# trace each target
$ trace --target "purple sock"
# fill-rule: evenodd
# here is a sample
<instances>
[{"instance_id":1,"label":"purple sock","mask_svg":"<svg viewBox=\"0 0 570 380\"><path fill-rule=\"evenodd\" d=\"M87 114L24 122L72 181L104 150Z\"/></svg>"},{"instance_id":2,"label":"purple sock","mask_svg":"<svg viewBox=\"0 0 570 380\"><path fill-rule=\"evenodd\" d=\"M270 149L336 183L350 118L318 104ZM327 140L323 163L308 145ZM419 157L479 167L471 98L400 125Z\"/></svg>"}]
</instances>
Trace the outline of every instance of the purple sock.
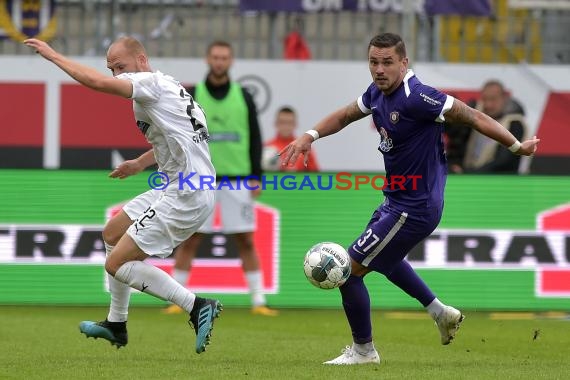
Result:
<instances>
[{"instance_id":1,"label":"purple sock","mask_svg":"<svg viewBox=\"0 0 570 380\"><path fill-rule=\"evenodd\" d=\"M351 329L354 342L358 344L364 344L372 341L372 335L370 301L368 292L362 277L351 275L346 282L339 288L342 296L343 306Z\"/></svg>"},{"instance_id":2,"label":"purple sock","mask_svg":"<svg viewBox=\"0 0 570 380\"><path fill-rule=\"evenodd\" d=\"M407 294L416 299L425 307L431 303L435 298L435 296L422 279L417 274L407 261L403 260L395 266L393 271L389 275L385 275L389 280L407 293Z\"/></svg>"}]
</instances>

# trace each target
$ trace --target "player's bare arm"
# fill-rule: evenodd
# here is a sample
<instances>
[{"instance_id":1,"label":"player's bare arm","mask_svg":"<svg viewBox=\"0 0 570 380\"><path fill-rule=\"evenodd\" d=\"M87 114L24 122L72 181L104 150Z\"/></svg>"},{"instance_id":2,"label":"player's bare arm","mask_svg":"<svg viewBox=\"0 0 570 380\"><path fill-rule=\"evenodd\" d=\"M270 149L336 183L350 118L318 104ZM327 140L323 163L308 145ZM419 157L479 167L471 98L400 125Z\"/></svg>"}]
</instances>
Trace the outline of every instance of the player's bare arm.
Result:
<instances>
[{"instance_id":1,"label":"player's bare arm","mask_svg":"<svg viewBox=\"0 0 570 380\"><path fill-rule=\"evenodd\" d=\"M334 134L338 132L353 122L368 116L362 112L355 101L332 113L319 122L314 128L317 132L320 138ZM285 166L289 165L294 166L300 154L303 154L306 167L308 161L311 145L315 138L305 132L304 134L291 143L278 153L282 158L282 165Z\"/></svg>"},{"instance_id":2,"label":"player's bare arm","mask_svg":"<svg viewBox=\"0 0 570 380\"><path fill-rule=\"evenodd\" d=\"M499 123L487 115L475 109L468 106L458 99L454 99L451 109L445 113L446 120L452 123L466 124L481 133L497 141L507 148L512 146L518 142L516 138L505 128ZM513 153L519 155L524 155L529 156L535 153L540 140L533 136L533 138L520 143L520 148Z\"/></svg>"},{"instance_id":3,"label":"player's bare arm","mask_svg":"<svg viewBox=\"0 0 570 380\"><path fill-rule=\"evenodd\" d=\"M151 149L144 153L136 159L132 160L128 160L122 163L113 170L109 175L109 177L114 178L124 179L130 176L137 174L145 169L150 166L156 164L156 162L153 149Z\"/></svg>"},{"instance_id":4,"label":"player's bare arm","mask_svg":"<svg viewBox=\"0 0 570 380\"><path fill-rule=\"evenodd\" d=\"M43 41L31 38L24 41L24 44L36 50L36 52L47 60L52 62L74 79L83 85L97 91L108 93L127 98L132 97L132 83L127 80L122 80L107 76L92 68L71 60L56 51Z\"/></svg>"}]
</instances>

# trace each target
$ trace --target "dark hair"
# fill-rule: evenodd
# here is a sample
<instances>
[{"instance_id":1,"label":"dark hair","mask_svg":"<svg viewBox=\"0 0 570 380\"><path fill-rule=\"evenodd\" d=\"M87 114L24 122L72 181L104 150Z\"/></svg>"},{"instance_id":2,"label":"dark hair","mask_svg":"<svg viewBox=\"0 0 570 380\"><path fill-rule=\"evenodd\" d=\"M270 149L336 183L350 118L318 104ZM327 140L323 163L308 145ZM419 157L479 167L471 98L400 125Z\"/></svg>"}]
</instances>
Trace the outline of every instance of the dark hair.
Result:
<instances>
[{"instance_id":1,"label":"dark hair","mask_svg":"<svg viewBox=\"0 0 570 380\"><path fill-rule=\"evenodd\" d=\"M368 51L373 46L379 48L390 48L395 46L395 51L401 59L406 57L406 50L404 42L400 36L396 34L392 33L382 33L384 34L377 35L372 38L368 46Z\"/></svg>"},{"instance_id":2,"label":"dark hair","mask_svg":"<svg viewBox=\"0 0 570 380\"><path fill-rule=\"evenodd\" d=\"M230 51L232 54L233 56L233 50L232 46L229 42L221 40L215 40L208 45L207 50L207 55L209 55L213 47L224 47L230 49Z\"/></svg>"},{"instance_id":3,"label":"dark hair","mask_svg":"<svg viewBox=\"0 0 570 380\"><path fill-rule=\"evenodd\" d=\"M492 79L487 81L483 84L482 90L488 89L487 88L495 86L498 87L503 94L507 94L507 91L504 86L502 82L496 79Z\"/></svg>"},{"instance_id":4,"label":"dark hair","mask_svg":"<svg viewBox=\"0 0 570 380\"><path fill-rule=\"evenodd\" d=\"M282 106L277 112L277 114L282 113L288 113L295 114L295 110L291 107L289 106Z\"/></svg>"}]
</instances>

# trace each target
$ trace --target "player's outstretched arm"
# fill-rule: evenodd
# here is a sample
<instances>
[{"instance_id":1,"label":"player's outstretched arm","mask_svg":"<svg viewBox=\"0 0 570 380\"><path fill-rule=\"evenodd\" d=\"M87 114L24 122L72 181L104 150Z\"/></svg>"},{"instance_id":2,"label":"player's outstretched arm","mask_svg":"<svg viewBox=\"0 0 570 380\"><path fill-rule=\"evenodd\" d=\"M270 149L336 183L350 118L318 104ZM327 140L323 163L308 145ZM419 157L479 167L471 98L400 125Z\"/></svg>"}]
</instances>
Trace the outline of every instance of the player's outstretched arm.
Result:
<instances>
[{"instance_id":1,"label":"player's outstretched arm","mask_svg":"<svg viewBox=\"0 0 570 380\"><path fill-rule=\"evenodd\" d=\"M529 156L534 154L540 141L536 136L521 143L513 136L511 132L489 116L475 109L468 106L458 99L454 99L452 107L445 114L445 119L451 123L464 124L468 125L479 132L493 139L506 147L514 153L518 155L522 155Z\"/></svg>"},{"instance_id":2,"label":"player's outstretched arm","mask_svg":"<svg viewBox=\"0 0 570 380\"><path fill-rule=\"evenodd\" d=\"M338 132L353 122L368 115L361 112L356 101L332 113L319 122L314 129L318 134L318 139ZM288 145L278 153L281 158L281 162L283 166L294 166L301 153L304 157L304 163L307 167L312 142L316 140L312 135L305 133Z\"/></svg>"},{"instance_id":3,"label":"player's outstretched arm","mask_svg":"<svg viewBox=\"0 0 570 380\"><path fill-rule=\"evenodd\" d=\"M132 97L132 83L128 80L121 80L107 76L92 68L71 60L56 51L43 41L31 38L24 41L24 44L36 50L36 52L46 59L52 62L74 79L83 85L97 91L108 93L128 98Z\"/></svg>"},{"instance_id":4,"label":"player's outstretched arm","mask_svg":"<svg viewBox=\"0 0 570 380\"><path fill-rule=\"evenodd\" d=\"M151 149L144 153L136 159L132 160L128 160L122 163L113 170L109 175L109 177L114 178L124 179L130 176L137 174L145 169L150 166L155 164L156 162L154 154L153 149Z\"/></svg>"}]
</instances>

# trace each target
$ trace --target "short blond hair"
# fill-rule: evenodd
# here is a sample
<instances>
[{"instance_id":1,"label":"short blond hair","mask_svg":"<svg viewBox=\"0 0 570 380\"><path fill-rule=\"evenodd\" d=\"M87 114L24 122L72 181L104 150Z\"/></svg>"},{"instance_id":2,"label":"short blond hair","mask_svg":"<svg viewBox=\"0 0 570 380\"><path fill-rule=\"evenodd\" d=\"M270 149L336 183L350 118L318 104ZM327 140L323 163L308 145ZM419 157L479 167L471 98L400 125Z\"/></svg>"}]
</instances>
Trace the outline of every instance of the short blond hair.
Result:
<instances>
[{"instance_id":1,"label":"short blond hair","mask_svg":"<svg viewBox=\"0 0 570 380\"><path fill-rule=\"evenodd\" d=\"M113 42L113 45L117 44L121 44L126 48L128 52L136 56L141 54L147 56L146 50L140 41L133 37L129 36L125 36L119 38Z\"/></svg>"}]
</instances>

